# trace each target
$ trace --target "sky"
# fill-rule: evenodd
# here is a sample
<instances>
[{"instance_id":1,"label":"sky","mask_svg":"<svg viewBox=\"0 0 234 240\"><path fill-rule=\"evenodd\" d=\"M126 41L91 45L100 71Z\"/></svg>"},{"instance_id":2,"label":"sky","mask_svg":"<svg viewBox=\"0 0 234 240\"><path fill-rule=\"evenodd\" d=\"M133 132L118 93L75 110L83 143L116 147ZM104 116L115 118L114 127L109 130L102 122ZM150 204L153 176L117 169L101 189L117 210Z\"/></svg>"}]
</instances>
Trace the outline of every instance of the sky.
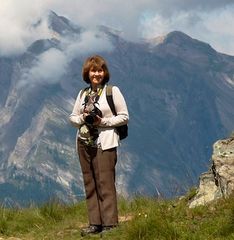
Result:
<instances>
[{"instance_id":1,"label":"sky","mask_svg":"<svg viewBox=\"0 0 234 240\"><path fill-rule=\"evenodd\" d=\"M51 32L48 28L47 16L50 10L69 19L74 23L87 29L82 35L79 41L75 42L70 39L62 39L64 43L65 49L63 53L54 49L47 52L40 56L33 68L22 73L23 82L40 72L40 68L45 68L48 74L39 77L49 80L53 75L54 67L49 68L48 64L52 62L54 58L59 59L62 71L56 73L57 80L63 74L68 63L73 58L72 54L82 54L81 48L84 52L95 51L95 47L104 50L111 50L112 46L108 39L97 39L95 29L96 25L105 25L121 32L121 36L130 41L136 41L144 39L153 38L164 35L176 30L181 31L196 39L209 43L215 50L234 56L234 0L128 0L36 0L0 0L0 56L10 56L19 54L24 52L31 43L38 39L51 38ZM36 25L40 19L40 24Z\"/></svg>"}]
</instances>

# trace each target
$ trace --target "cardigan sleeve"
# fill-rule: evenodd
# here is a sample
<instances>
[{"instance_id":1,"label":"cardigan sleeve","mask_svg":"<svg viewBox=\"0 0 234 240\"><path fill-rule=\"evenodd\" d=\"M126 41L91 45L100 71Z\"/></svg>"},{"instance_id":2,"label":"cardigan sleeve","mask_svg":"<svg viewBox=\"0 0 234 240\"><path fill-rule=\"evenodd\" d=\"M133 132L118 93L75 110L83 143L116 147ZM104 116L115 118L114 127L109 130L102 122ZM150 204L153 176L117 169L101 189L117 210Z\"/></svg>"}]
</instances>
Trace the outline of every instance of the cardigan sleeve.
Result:
<instances>
[{"instance_id":1,"label":"cardigan sleeve","mask_svg":"<svg viewBox=\"0 0 234 240\"><path fill-rule=\"evenodd\" d=\"M78 95L76 99L75 104L73 108L73 110L69 117L69 119L72 125L75 127L79 128L84 122L83 114L80 114L81 110L80 112L81 100L82 96L81 95L82 90L81 90Z\"/></svg>"},{"instance_id":2,"label":"cardigan sleeve","mask_svg":"<svg viewBox=\"0 0 234 240\"><path fill-rule=\"evenodd\" d=\"M113 85L112 92L113 100L115 107L117 115L118 116L104 117L102 119L100 125L100 127L115 127L123 125L128 123L129 117L129 115L126 103L124 98L121 92L118 87L114 86Z\"/></svg>"}]
</instances>

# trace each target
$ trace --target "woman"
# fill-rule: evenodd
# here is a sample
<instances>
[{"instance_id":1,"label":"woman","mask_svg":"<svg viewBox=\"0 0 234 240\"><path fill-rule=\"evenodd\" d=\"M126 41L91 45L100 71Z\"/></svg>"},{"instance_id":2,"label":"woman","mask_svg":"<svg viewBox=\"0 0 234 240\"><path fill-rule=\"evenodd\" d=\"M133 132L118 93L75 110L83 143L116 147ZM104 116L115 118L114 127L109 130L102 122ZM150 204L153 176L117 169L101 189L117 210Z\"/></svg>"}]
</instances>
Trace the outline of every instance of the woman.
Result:
<instances>
[{"instance_id":1,"label":"woman","mask_svg":"<svg viewBox=\"0 0 234 240\"><path fill-rule=\"evenodd\" d=\"M113 115L106 98L106 89L110 76L106 62L101 56L96 55L88 58L84 63L82 71L82 76L84 81L89 84L89 87L80 91L76 100L70 119L72 124L79 129L77 133L77 147L85 188L89 222L89 227L82 229L81 235L100 233L100 232L109 230L118 225L117 201L115 183L115 167L117 160L117 148L119 145L119 137L115 127L123 125L127 123L129 118L128 111L124 98L118 87L113 86L112 91L113 99L117 115Z\"/></svg>"}]
</instances>

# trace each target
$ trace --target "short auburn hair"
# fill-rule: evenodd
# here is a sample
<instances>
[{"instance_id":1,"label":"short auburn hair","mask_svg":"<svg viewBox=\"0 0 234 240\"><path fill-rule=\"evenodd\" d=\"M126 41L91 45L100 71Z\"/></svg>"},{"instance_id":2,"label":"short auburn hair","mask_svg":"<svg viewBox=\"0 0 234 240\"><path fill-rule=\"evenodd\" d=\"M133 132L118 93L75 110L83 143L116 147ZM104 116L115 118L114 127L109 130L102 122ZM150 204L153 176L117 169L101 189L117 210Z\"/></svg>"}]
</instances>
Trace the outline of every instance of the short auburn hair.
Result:
<instances>
[{"instance_id":1,"label":"short auburn hair","mask_svg":"<svg viewBox=\"0 0 234 240\"><path fill-rule=\"evenodd\" d=\"M98 69L102 68L104 72L104 78L102 84L103 85L109 81L110 75L107 65L106 61L102 57L98 55L93 55L95 56L90 56L90 57L86 59L83 65L82 72L82 76L84 81L89 84L90 82L89 76L89 72L91 68L94 69Z\"/></svg>"}]
</instances>

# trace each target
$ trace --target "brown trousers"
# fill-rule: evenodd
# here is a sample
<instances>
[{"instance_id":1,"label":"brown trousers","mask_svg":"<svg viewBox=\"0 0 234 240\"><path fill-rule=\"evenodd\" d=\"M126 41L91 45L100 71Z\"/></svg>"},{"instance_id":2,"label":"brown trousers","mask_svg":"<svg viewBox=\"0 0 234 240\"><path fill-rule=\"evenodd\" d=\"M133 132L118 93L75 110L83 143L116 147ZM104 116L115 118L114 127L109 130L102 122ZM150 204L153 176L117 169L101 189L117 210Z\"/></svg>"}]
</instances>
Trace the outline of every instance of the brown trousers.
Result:
<instances>
[{"instance_id":1,"label":"brown trousers","mask_svg":"<svg viewBox=\"0 0 234 240\"><path fill-rule=\"evenodd\" d=\"M88 216L90 225L99 225L106 226L117 225L118 221L117 202L115 183L115 167L117 160L117 153L116 148L109 149L103 151L102 149L88 146L78 140L78 152L84 183L86 195L86 200L88 211Z\"/></svg>"}]
</instances>

